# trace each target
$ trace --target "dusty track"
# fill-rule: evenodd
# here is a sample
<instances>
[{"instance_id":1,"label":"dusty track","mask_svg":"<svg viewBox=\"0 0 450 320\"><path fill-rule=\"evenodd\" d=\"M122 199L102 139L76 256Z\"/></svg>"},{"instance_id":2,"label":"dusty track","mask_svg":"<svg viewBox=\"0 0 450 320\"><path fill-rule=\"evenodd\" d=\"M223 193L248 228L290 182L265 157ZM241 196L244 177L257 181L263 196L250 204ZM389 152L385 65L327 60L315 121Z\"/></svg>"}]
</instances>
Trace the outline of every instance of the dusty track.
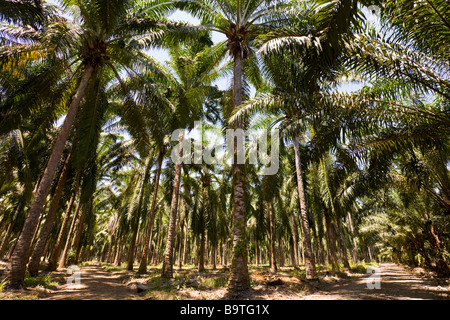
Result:
<instances>
[{"instance_id":1,"label":"dusty track","mask_svg":"<svg viewBox=\"0 0 450 320\"><path fill-rule=\"evenodd\" d=\"M320 285L320 290L312 294L305 296L304 299L309 300L380 300L378 299L388 300L449 299L449 287L441 286L435 280L429 279L416 275L404 267L391 263L385 263L380 265L380 288L369 289L367 284L369 283L368 275L360 275L327 284Z\"/></svg>"}]
</instances>

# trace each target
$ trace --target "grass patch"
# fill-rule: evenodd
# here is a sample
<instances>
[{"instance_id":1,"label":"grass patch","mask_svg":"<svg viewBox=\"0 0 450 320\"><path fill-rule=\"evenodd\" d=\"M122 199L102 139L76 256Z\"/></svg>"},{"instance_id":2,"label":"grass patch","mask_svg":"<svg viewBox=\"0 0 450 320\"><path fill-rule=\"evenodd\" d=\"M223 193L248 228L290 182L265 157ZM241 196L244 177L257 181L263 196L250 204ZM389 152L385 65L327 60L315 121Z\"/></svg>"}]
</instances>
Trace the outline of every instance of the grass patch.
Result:
<instances>
[{"instance_id":1,"label":"grass patch","mask_svg":"<svg viewBox=\"0 0 450 320\"><path fill-rule=\"evenodd\" d=\"M124 266L108 266L110 267L106 267L105 270L109 272L121 271L126 270L126 267Z\"/></svg>"},{"instance_id":2,"label":"grass patch","mask_svg":"<svg viewBox=\"0 0 450 320\"><path fill-rule=\"evenodd\" d=\"M228 281L227 277L213 277L209 278L203 278L201 281L201 287L209 289L213 289L226 287L228 283Z\"/></svg>"},{"instance_id":3,"label":"grass patch","mask_svg":"<svg viewBox=\"0 0 450 320\"><path fill-rule=\"evenodd\" d=\"M373 262L368 263L364 262L362 262L358 264L352 264L351 267L351 272L355 273L359 273L363 274L367 273L367 269L370 267L375 268L379 268L379 266L377 263Z\"/></svg>"},{"instance_id":4,"label":"grass patch","mask_svg":"<svg viewBox=\"0 0 450 320\"><path fill-rule=\"evenodd\" d=\"M3 292L7 286L9 282L9 281L6 280L8 279L2 279L4 280L0 281L0 292Z\"/></svg>"},{"instance_id":5,"label":"grass patch","mask_svg":"<svg viewBox=\"0 0 450 320\"><path fill-rule=\"evenodd\" d=\"M30 277L28 273L24 281L24 285L27 287L35 287L39 285L45 288L56 288L57 284L56 282L52 280L51 275L49 273L43 274L36 277Z\"/></svg>"},{"instance_id":6,"label":"grass patch","mask_svg":"<svg viewBox=\"0 0 450 320\"><path fill-rule=\"evenodd\" d=\"M160 277L160 275L156 275L151 278L151 280L145 284L150 288L145 295L146 299L159 300L176 300L177 298L176 293L177 289L177 285L175 283L174 279L165 279Z\"/></svg>"}]
</instances>

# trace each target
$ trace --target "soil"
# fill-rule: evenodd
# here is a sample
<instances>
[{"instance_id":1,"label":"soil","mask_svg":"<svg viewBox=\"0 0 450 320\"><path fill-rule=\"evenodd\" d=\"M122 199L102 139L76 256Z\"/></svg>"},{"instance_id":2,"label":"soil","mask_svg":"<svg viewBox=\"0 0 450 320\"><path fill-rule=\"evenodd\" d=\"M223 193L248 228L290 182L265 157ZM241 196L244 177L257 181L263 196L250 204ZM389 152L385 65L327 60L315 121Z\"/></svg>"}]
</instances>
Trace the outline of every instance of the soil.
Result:
<instances>
[{"instance_id":1,"label":"soil","mask_svg":"<svg viewBox=\"0 0 450 320\"><path fill-rule=\"evenodd\" d=\"M135 272L123 270L110 269L106 266L93 264L80 267L80 286L71 287L67 283L68 275L65 270L51 273L51 277L58 284L53 288L44 288L39 286L25 290L14 291L8 290L0 292L0 299L77 300L113 300L174 299L197 299L220 300L224 299L259 300L359 300L372 299L395 300L428 299L437 300L450 300L450 278L440 278L422 269L411 269L392 263L383 263L374 275L350 272L342 273L337 276L325 271L321 273L320 281L305 281L302 276L296 275L291 268L283 268L275 275L271 275L265 268L253 269L251 275L252 289L237 296L228 296L226 288L226 277L228 272L221 270L209 270L198 274L193 268L175 272L175 279L164 284L159 277L159 269L151 269L148 275L138 276ZM210 285L218 282L220 285ZM378 282L380 287L375 286Z\"/></svg>"}]
</instances>

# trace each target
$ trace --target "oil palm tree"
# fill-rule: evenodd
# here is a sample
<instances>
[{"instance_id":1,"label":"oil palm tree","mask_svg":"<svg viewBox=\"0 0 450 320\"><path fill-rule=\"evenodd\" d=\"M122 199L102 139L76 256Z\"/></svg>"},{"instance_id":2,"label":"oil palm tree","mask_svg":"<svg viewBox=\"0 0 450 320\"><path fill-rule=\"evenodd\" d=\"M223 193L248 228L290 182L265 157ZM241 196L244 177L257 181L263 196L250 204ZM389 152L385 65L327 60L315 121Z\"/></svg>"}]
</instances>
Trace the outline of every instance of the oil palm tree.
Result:
<instances>
[{"instance_id":1,"label":"oil palm tree","mask_svg":"<svg viewBox=\"0 0 450 320\"><path fill-rule=\"evenodd\" d=\"M136 66L145 66L151 69L153 65L142 50L156 42L161 36L161 30L167 27L173 31L174 24L168 22L161 16L170 9L157 1L149 3L141 1L100 1L73 2L63 1L64 10L71 13L72 20L60 16L40 32L36 40L29 43L21 43L2 47L0 54L2 58L2 67L7 68L19 67L40 61L52 61L53 65L47 74L53 78L51 82L56 83L61 75L66 75L60 70L73 70L72 80L75 88L65 119L53 147L52 153L35 194L24 228L11 261L10 274L10 287L22 287L30 244L47 195L81 102L85 95L89 83L100 77L105 70L109 70L120 79L120 70L134 74ZM14 28L4 29L3 32L15 36ZM39 107L35 104L28 105L29 109ZM9 104L10 109L15 107Z\"/></svg>"},{"instance_id":2,"label":"oil palm tree","mask_svg":"<svg viewBox=\"0 0 450 320\"><path fill-rule=\"evenodd\" d=\"M184 140L184 132L185 128L194 129L194 121L202 119L205 113L204 106L204 98L214 91L213 81L222 75L223 70L216 67L219 63L222 57L222 50L221 46L211 46L212 44L207 33L204 33L204 42L195 43L188 46L175 46L170 51L171 60L169 62L170 67L177 79L173 82L171 97L175 110L174 116L171 121L171 126L172 130L181 129L178 141L178 153L176 157L175 173L170 213L169 226L161 276L165 278L173 278L173 251L174 235L177 215L183 156Z\"/></svg>"},{"instance_id":3,"label":"oil palm tree","mask_svg":"<svg viewBox=\"0 0 450 320\"><path fill-rule=\"evenodd\" d=\"M227 51L231 57L233 65L233 85L232 108L236 109L240 106L244 96L243 73L257 70L257 60L254 50L254 42L257 36L267 33L278 26L287 25L286 11L281 10L287 6L282 1L275 4L268 1L259 1L255 0L239 1L224 0L202 1L178 1L179 8L187 11L202 20L202 26L211 30L225 35L227 39L222 45L226 48L223 53ZM245 232L246 219L245 202L245 172L243 163L238 165L235 154L233 164L233 254L231 276L229 280L229 292L247 290L250 286L247 262L247 242ZM231 124L233 129L244 129L244 122L240 120ZM259 77L254 73L248 76L254 80Z\"/></svg>"}]
</instances>

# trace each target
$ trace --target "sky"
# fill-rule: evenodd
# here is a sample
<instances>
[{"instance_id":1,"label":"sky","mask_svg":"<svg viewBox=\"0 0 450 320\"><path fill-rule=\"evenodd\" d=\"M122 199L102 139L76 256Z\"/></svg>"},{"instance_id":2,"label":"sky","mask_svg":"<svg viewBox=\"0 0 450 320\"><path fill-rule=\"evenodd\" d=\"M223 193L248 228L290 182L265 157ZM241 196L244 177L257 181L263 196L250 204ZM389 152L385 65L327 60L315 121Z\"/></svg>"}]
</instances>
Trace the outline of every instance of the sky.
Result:
<instances>
[{"instance_id":1,"label":"sky","mask_svg":"<svg viewBox=\"0 0 450 320\"><path fill-rule=\"evenodd\" d=\"M196 25L200 25L200 20L194 17L188 13L180 11L176 11L168 18L173 20L187 22ZM163 49L151 49L147 52L153 57L159 61L163 63L168 59L168 51ZM364 84L360 82L348 82L350 83L345 83L339 86L338 90L344 92L355 91L362 87ZM231 83L231 79L219 79L216 83L220 89L224 89L229 88ZM212 39L215 44L226 39L224 35L217 32L212 32ZM251 96L253 96L256 92L253 87L251 91Z\"/></svg>"}]
</instances>

